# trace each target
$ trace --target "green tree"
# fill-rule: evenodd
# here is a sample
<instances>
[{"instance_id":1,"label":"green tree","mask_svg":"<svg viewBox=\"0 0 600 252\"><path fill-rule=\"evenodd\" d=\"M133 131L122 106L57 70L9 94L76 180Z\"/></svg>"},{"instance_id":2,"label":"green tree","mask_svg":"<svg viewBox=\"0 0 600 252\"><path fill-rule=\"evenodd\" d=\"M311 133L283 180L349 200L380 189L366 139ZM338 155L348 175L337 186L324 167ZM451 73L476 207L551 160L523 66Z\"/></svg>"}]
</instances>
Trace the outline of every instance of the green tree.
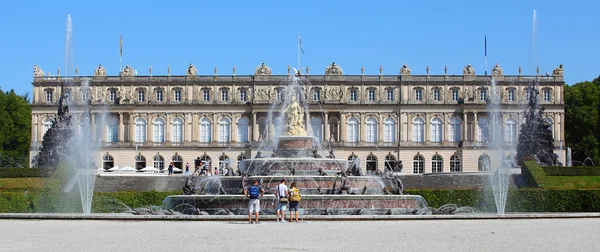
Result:
<instances>
[{"instance_id":1,"label":"green tree","mask_svg":"<svg viewBox=\"0 0 600 252\"><path fill-rule=\"evenodd\" d=\"M12 90L5 92L0 87L0 167L27 167L29 162L29 152L31 133L31 110L28 95L18 95Z\"/></svg>"},{"instance_id":2,"label":"green tree","mask_svg":"<svg viewBox=\"0 0 600 252\"><path fill-rule=\"evenodd\" d=\"M577 83L571 86L566 85L564 93L565 97L565 132L567 144L572 150L572 156L573 160L582 161L588 157L592 158L595 164L600 164L600 76L591 82L587 81Z\"/></svg>"}]
</instances>

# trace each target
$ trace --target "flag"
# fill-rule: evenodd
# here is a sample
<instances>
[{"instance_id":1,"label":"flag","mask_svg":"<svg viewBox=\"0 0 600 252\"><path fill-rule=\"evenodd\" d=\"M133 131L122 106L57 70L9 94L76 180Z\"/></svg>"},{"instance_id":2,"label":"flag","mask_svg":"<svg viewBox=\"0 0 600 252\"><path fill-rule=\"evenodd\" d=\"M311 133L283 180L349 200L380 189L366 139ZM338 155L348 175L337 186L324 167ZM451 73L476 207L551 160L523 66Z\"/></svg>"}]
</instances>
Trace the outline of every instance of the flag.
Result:
<instances>
[{"instance_id":1,"label":"flag","mask_svg":"<svg viewBox=\"0 0 600 252\"><path fill-rule=\"evenodd\" d=\"M298 41L300 49L303 55L305 55L302 45L301 39L299 34L298 38Z\"/></svg>"},{"instance_id":2,"label":"flag","mask_svg":"<svg viewBox=\"0 0 600 252\"><path fill-rule=\"evenodd\" d=\"M485 33L484 36L484 56L487 57L487 37Z\"/></svg>"},{"instance_id":3,"label":"flag","mask_svg":"<svg viewBox=\"0 0 600 252\"><path fill-rule=\"evenodd\" d=\"M122 35L121 33L120 40L120 57L122 57L122 53L123 43Z\"/></svg>"}]
</instances>

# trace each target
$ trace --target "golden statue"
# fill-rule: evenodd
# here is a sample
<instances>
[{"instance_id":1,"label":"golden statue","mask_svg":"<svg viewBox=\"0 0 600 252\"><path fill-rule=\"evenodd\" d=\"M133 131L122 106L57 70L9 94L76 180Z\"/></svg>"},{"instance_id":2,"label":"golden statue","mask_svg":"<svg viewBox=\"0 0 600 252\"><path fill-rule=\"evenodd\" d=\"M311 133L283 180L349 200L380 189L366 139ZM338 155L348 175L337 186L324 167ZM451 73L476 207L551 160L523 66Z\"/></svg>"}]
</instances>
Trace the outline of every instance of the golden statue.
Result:
<instances>
[{"instance_id":1,"label":"golden statue","mask_svg":"<svg viewBox=\"0 0 600 252\"><path fill-rule=\"evenodd\" d=\"M285 133L286 135L297 136L306 136L306 132L304 122L304 111L300 104L294 95L291 102L287 107L285 111L287 118L286 132Z\"/></svg>"}]
</instances>

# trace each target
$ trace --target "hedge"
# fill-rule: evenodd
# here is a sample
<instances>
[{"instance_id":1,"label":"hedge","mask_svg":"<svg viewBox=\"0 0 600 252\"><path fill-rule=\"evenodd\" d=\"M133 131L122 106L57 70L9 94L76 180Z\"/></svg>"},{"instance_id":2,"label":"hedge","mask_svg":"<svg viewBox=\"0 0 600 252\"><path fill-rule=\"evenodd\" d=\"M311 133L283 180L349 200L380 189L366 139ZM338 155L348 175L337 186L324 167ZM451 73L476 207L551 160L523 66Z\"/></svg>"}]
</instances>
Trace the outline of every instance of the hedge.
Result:
<instances>
[{"instance_id":1,"label":"hedge","mask_svg":"<svg viewBox=\"0 0 600 252\"><path fill-rule=\"evenodd\" d=\"M525 161L521 167L523 177L528 186L549 189L600 189L600 176L548 176L544 170L545 169L534 161ZM563 168L567 170L572 168Z\"/></svg>"},{"instance_id":2,"label":"hedge","mask_svg":"<svg viewBox=\"0 0 600 252\"><path fill-rule=\"evenodd\" d=\"M543 167L543 169L547 176L600 176L600 167Z\"/></svg>"},{"instance_id":3,"label":"hedge","mask_svg":"<svg viewBox=\"0 0 600 252\"><path fill-rule=\"evenodd\" d=\"M600 190L556 190L534 189L509 190L506 212L600 212ZM78 194L60 195L49 190L35 193L11 192L0 192L0 212L13 212L17 213L30 212L81 212L81 208ZM95 193L93 202L92 211L97 213L116 212L122 212L132 208L154 206L161 206L164 198L169 195L177 194L180 192L127 192ZM442 205L451 203L461 206L472 206L482 212L495 212L495 204L491 192L478 190L406 190L405 192L414 195L422 195L431 207L438 207Z\"/></svg>"},{"instance_id":4,"label":"hedge","mask_svg":"<svg viewBox=\"0 0 600 252\"><path fill-rule=\"evenodd\" d=\"M37 177L48 177L52 175L52 171L48 169L34 168L0 168L0 178L16 178Z\"/></svg>"}]
</instances>

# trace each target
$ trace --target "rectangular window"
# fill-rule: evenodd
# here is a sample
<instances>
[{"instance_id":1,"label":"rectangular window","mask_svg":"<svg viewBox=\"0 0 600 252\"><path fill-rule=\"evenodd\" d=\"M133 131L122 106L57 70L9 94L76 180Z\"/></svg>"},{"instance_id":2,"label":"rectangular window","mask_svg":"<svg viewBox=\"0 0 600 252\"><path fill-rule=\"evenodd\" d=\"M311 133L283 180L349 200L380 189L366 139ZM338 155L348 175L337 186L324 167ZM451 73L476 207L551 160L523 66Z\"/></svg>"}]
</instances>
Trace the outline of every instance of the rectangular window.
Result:
<instances>
[{"instance_id":1,"label":"rectangular window","mask_svg":"<svg viewBox=\"0 0 600 252\"><path fill-rule=\"evenodd\" d=\"M369 89L368 92L368 100L371 101L375 101L375 90L373 89Z\"/></svg>"},{"instance_id":2,"label":"rectangular window","mask_svg":"<svg viewBox=\"0 0 600 252\"><path fill-rule=\"evenodd\" d=\"M439 101L441 100L440 89L434 89L434 99L435 101Z\"/></svg>"},{"instance_id":3,"label":"rectangular window","mask_svg":"<svg viewBox=\"0 0 600 252\"><path fill-rule=\"evenodd\" d=\"M545 89L543 93L544 95L544 101L546 102L550 102L551 100L551 93L549 89Z\"/></svg>"},{"instance_id":4,"label":"rectangular window","mask_svg":"<svg viewBox=\"0 0 600 252\"><path fill-rule=\"evenodd\" d=\"M452 89L452 100L454 101L458 101L459 97L459 93L458 89Z\"/></svg>"},{"instance_id":5,"label":"rectangular window","mask_svg":"<svg viewBox=\"0 0 600 252\"><path fill-rule=\"evenodd\" d=\"M314 89L313 98L314 101L320 101L320 89Z\"/></svg>"},{"instance_id":6,"label":"rectangular window","mask_svg":"<svg viewBox=\"0 0 600 252\"><path fill-rule=\"evenodd\" d=\"M512 89L512 88L508 90L508 97L507 97L509 102L514 102L515 98L515 89Z\"/></svg>"},{"instance_id":7,"label":"rectangular window","mask_svg":"<svg viewBox=\"0 0 600 252\"><path fill-rule=\"evenodd\" d=\"M226 89L222 89L221 92L221 101L226 102L228 101L228 90Z\"/></svg>"},{"instance_id":8,"label":"rectangular window","mask_svg":"<svg viewBox=\"0 0 600 252\"><path fill-rule=\"evenodd\" d=\"M394 90L390 88L391 89L387 89L387 101L393 101L394 99Z\"/></svg>"},{"instance_id":9,"label":"rectangular window","mask_svg":"<svg viewBox=\"0 0 600 252\"><path fill-rule=\"evenodd\" d=\"M282 101L283 99L283 94L282 89L276 89L276 101Z\"/></svg>"},{"instance_id":10,"label":"rectangular window","mask_svg":"<svg viewBox=\"0 0 600 252\"><path fill-rule=\"evenodd\" d=\"M112 143L117 143L118 141L118 124L116 123L112 123L112 122L107 125L107 142Z\"/></svg>"},{"instance_id":11,"label":"rectangular window","mask_svg":"<svg viewBox=\"0 0 600 252\"><path fill-rule=\"evenodd\" d=\"M450 126L450 130L449 135L450 133L449 139L450 137L450 142L460 142L461 140L461 128L460 123L451 123Z\"/></svg>"},{"instance_id":12,"label":"rectangular window","mask_svg":"<svg viewBox=\"0 0 600 252\"><path fill-rule=\"evenodd\" d=\"M156 100L160 102L164 101L163 100L163 93L162 89L158 89L156 92Z\"/></svg>"},{"instance_id":13,"label":"rectangular window","mask_svg":"<svg viewBox=\"0 0 600 252\"><path fill-rule=\"evenodd\" d=\"M487 97L487 89L481 89L480 96L480 100L482 101L486 101Z\"/></svg>"},{"instance_id":14,"label":"rectangular window","mask_svg":"<svg viewBox=\"0 0 600 252\"><path fill-rule=\"evenodd\" d=\"M176 102L181 102L181 90L175 90L174 94L174 98Z\"/></svg>"},{"instance_id":15,"label":"rectangular window","mask_svg":"<svg viewBox=\"0 0 600 252\"><path fill-rule=\"evenodd\" d=\"M366 142L371 143L376 143L377 141L377 124L372 124L368 123L366 126Z\"/></svg>"},{"instance_id":16,"label":"rectangular window","mask_svg":"<svg viewBox=\"0 0 600 252\"><path fill-rule=\"evenodd\" d=\"M422 97L423 99L422 94L423 96L422 91L424 90L420 89L416 89L415 92L415 100L418 101L422 101Z\"/></svg>"},{"instance_id":17,"label":"rectangular window","mask_svg":"<svg viewBox=\"0 0 600 252\"><path fill-rule=\"evenodd\" d=\"M358 100L357 97L358 99L357 94L357 90L355 89L351 89L350 92L350 100L352 101L356 101Z\"/></svg>"},{"instance_id":18,"label":"rectangular window","mask_svg":"<svg viewBox=\"0 0 600 252\"><path fill-rule=\"evenodd\" d=\"M247 96L246 89L241 89L240 92L240 101L245 101L243 102L247 101Z\"/></svg>"},{"instance_id":19,"label":"rectangular window","mask_svg":"<svg viewBox=\"0 0 600 252\"><path fill-rule=\"evenodd\" d=\"M179 143L183 142L183 138L182 131L183 125L179 123L175 124L173 124L172 129L172 142L175 143Z\"/></svg>"},{"instance_id":20,"label":"rectangular window","mask_svg":"<svg viewBox=\"0 0 600 252\"><path fill-rule=\"evenodd\" d=\"M210 100L210 90L208 89L203 89L202 92L203 90L202 94L203 92L203 101L205 102L209 102Z\"/></svg>"},{"instance_id":21,"label":"rectangular window","mask_svg":"<svg viewBox=\"0 0 600 252\"><path fill-rule=\"evenodd\" d=\"M88 98L88 90L82 90L82 100L83 102L87 102Z\"/></svg>"},{"instance_id":22,"label":"rectangular window","mask_svg":"<svg viewBox=\"0 0 600 252\"><path fill-rule=\"evenodd\" d=\"M47 91L46 94L46 102L52 102L53 98L52 100L53 95L53 91Z\"/></svg>"},{"instance_id":23,"label":"rectangular window","mask_svg":"<svg viewBox=\"0 0 600 252\"><path fill-rule=\"evenodd\" d=\"M413 125L413 142L421 143L424 142L424 125L421 123L416 123L414 124Z\"/></svg>"},{"instance_id":24,"label":"rectangular window","mask_svg":"<svg viewBox=\"0 0 600 252\"><path fill-rule=\"evenodd\" d=\"M114 102L116 99L116 95L117 97L116 90L114 89L112 89L109 91L110 97L109 96L110 102Z\"/></svg>"},{"instance_id":25,"label":"rectangular window","mask_svg":"<svg viewBox=\"0 0 600 252\"><path fill-rule=\"evenodd\" d=\"M145 98L144 95L144 91L142 90L138 90L138 102L144 102Z\"/></svg>"}]
</instances>

